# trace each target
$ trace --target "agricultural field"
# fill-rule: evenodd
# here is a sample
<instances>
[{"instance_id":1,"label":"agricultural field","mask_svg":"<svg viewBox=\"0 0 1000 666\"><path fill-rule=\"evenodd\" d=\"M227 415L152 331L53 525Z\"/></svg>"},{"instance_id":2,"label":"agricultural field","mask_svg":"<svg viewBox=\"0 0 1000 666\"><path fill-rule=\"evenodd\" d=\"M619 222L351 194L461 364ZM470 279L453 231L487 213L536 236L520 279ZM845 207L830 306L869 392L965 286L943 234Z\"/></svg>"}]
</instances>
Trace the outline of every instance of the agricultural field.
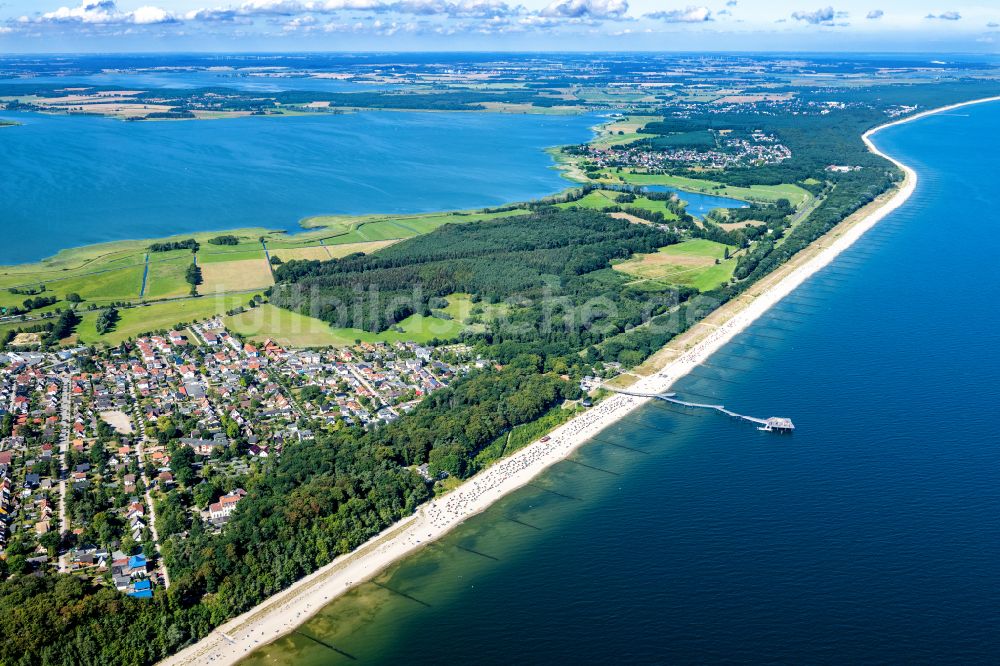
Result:
<instances>
[{"instance_id":1,"label":"agricultural field","mask_svg":"<svg viewBox=\"0 0 1000 666\"><path fill-rule=\"evenodd\" d=\"M215 251L204 249L198 253L197 257L199 266L203 268L212 264L221 264L240 261L260 260L265 261L265 251L263 246L259 243L248 245L233 246L232 249L216 250Z\"/></svg>"},{"instance_id":2,"label":"agricultural field","mask_svg":"<svg viewBox=\"0 0 1000 666\"><path fill-rule=\"evenodd\" d=\"M129 267L109 269L46 283L47 289L61 298L70 293L77 293L87 302L100 304L105 303L136 300L140 292L144 268L140 263Z\"/></svg>"},{"instance_id":3,"label":"agricultural field","mask_svg":"<svg viewBox=\"0 0 1000 666\"><path fill-rule=\"evenodd\" d=\"M178 297L188 295L190 291L190 285L185 279L185 275L192 260L190 251L175 251L168 253L151 255L143 299L148 300L153 300Z\"/></svg>"},{"instance_id":4,"label":"agricultural field","mask_svg":"<svg viewBox=\"0 0 1000 666\"><path fill-rule=\"evenodd\" d=\"M414 215L310 218L302 221L302 231L296 234L256 228L186 234L162 239L120 241L71 249L34 263L0 267L0 307L20 306L31 296L56 296L57 303L33 310L25 321L0 322L0 332L43 323L41 316L67 307L66 294L77 293L84 301L77 308L83 320L67 343L116 343L154 329L167 328L181 321L191 321L219 315L246 301L248 292L267 289L274 281L264 248L285 262L294 259L330 260L358 252L371 253L401 240L427 233L447 224L458 224L527 214L527 210L517 209L500 212L462 211ZM436 337L452 337L464 328L460 319L415 316L400 322L398 329L375 336L358 330L307 326L292 313L271 316L271 323L253 323L248 316L235 319L242 332L309 345L352 344L355 339L427 341ZM120 308L121 320L113 331L101 337L94 326L99 313L89 306L105 306L113 303L143 303L142 307ZM201 298L189 298L190 287L184 276L194 258L202 271ZM151 252L150 244L185 241L192 238L201 245L195 255L188 249ZM10 293L11 288L36 290L35 295Z\"/></svg>"},{"instance_id":5,"label":"agricultural field","mask_svg":"<svg viewBox=\"0 0 1000 666\"><path fill-rule=\"evenodd\" d=\"M351 244L342 244L331 246L326 246L325 250L330 257L335 258L341 258L350 254L360 252L365 254L369 254L398 242L395 240L386 240L384 241L375 241L363 243Z\"/></svg>"},{"instance_id":6,"label":"agricultural field","mask_svg":"<svg viewBox=\"0 0 1000 666\"><path fill-rule=\"evenodd\" d=\"M200 264L202 273L203 282L199 287L199 293L208 295L222 293L243 291L267 288L275 283L268 262L262 249L254 253L233 253L240 258L207 262Z\"/></svg>"},{"instance_id":7,"label":"agricultural field","mask_svg":"<svg viewBox=\"0 0 1000 666\"><path fill-rule=\"evenodd\" d=\"M735 258L725 259L727 245L703 239L695 239L662 248L657 253L640 255L614 265L614 269L642 280L665 285L690 286L702 291L709 291L728 281L732 276L736 263ZM732 253L736 248L728 248Z\"/></svg>"},{"instance_id":8,"label":"agricultural field","mask_svg":"<svg viewBox=\"0 0 1000 666\"><path fill-rule=\"evenodd\" d=\"M637 131L650 122L657 122L662 120L662 116L642 115L633 115L624 117L605 124L598 129L598 136L589 143L601 148L629 143L639 139L648 137L648 135L641 134Z\"/></svg>"},{"instance_id":9,"label":"agricultural field","mask_svg":"<svg viewBox=\"0 0 1000 666\"><path fill-rule=\"evenodd\" d=\"M393 216L375 215L356 217L334 216L320 216L304 219L301 224L308 229L317 229L317 233L309 235L314 239L321 238L328 247L340 244L352 244L404 239L427 233L445 224L457 224L525 214L527 210L517 209L498 213L469 212L463 211L417 215ZM269 247L281 247L269 243Z\"/></svg>"},{"instance_id":10,"label":"agricultural field","mask_svg":"<svg viewBox=\"0 0 1000 666\"><path fill-rule=\"evenodd\" d=\"M314 260L325 261L342 257L356 253L369 254L399 241L395 239L354 243L326 245L318 245L291 247L281 247L267 246L272 257L277 257L283 262L294 260Z\"/></svg>"},{"instance_id":11,"label":"agricultural field","mask_svg":"<svg viewBox=\"0 0 1000 666\"><path fill-rule=\"evenodd\" d=\"M276 257L283 262L294 260L311 260L326 261L333 258L326 247L321 245L313 245L315 246L291 248L269 249L271 256Z\"/></svg>"}]
</instances>

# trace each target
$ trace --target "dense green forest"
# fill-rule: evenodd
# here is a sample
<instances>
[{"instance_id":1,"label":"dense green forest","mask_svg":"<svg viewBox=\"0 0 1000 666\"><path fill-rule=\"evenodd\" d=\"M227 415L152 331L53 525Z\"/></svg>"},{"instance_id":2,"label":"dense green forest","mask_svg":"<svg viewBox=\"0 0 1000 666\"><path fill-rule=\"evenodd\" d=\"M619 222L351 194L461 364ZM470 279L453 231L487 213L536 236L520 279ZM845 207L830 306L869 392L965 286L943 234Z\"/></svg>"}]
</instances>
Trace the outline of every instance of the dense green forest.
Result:
<instances>
[{"instance_id":1,"label":"dense green forest","mask_svg":"<svg viewBox=\"0 0 1000 666\"><path fill-rule=\"evenodd\" d=\"M429 234L405 241L372 255L352 255L335 261L290 261L274 269L277 283L270 293L272 303L317 317L337 326L354 326L372 331L382 331L413 314L430 314L430 300L456 292L468 292L493 303L515 298L525 306L516 309L532 311L535 328L541 328L543 314L552 319L569 317L589 300L602 295L617 301L623 316L639 316L641 294L626 292L629 303L617 298L625 278L607 272L612 260L626 258L637 252L649 252L678 241L678 235L649 226L632 224L591 210L544 207L530 214L493 221L445 226Z\"/></svg>"}]
</instances>

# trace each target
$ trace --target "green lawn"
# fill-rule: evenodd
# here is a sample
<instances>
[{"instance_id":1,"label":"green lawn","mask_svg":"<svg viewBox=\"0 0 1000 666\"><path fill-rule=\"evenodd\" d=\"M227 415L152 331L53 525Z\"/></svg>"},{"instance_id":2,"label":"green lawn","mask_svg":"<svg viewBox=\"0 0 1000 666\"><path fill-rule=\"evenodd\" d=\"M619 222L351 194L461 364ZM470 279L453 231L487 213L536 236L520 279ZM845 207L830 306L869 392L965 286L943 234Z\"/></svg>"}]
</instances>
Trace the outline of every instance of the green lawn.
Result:
<instances>
[{"instance_id":1,"label":"green lawn","mask_svg":"<svg viewBox=\"0 0 1000 666\"><path fill-rule=\"evenodd\" d=\"M672 220L679 219L677 215L666 206L667 202L659 200L652 200L645 197L637 197L634 202L624 205L661 213L666 220Z\"/></svg>"},{"instance_id":2,"label":"green lawn","mask_svg":"<svg viewBox=\"0 0 1000 666\"><path fill-rule=\"evenodd\" d=\"M621 193L609 190L596 190L589 193L579 200L557 204L557 208L567 208L576 207L597 210L603 210L618 206L639 208L663 214L667 220L677 219L677 215L667 207L667 202L639 196L632 202L620 204L614 200Z\"/></svg>"},{"instance_id":3,"label":"green lawn","mask_svg":"<svg viewBox=\"0 0 1000 666\"><path fill-rule=\"evenodd\" d=\"M579 200L557 204L556 207L561 208L569 208L573 207L600 210L619 205L615 202L615 198L619 193L607 190L596 190L589 193Z\"/></svg>"},{"instance_id":4,"label":"green lawn","mask_svg":"<svg viewBox=\"0 0 1000 666\"><path fill-rule=\"evenodd\" d=\"M704 257L715 259L723 259L725 255L725 251L727 247L725 244L705 239L690 239L662 249L661 251L664 255L671 256L681 256ZM731 253L735 249L729 246Z\"/></svg>"},{"instance_id":5,"label":"green lawn","mask_svg":"<svg viewBox=\"0 0 1000 666\"><path fill-rule=\"evenodd\" d=\"M83 320L77 329L78 341L88 344L101 342L109 344L117 344L127 339L157 330L173 328L176 324L204 319L219 315L232 308L247 301L245 296L228 295L221 297L207 297L157 303L120 310L120 319L114 331L102 336L97 333L95 326L98 312L82 312Z\"/></svg>"},{"instance_id":6,"label":"green lawn","mask_svg":"<svg viewBox=\"0 0 1000 666\"><path fill-rule=\"evenodd\" d=\"M485 322L495 320L505 315L510 308L509 304L503 303L492 304L485 301L473 302L469 293L453 293L445 297L448 302L448 306L440 310L452 318L454 322L461 324L468 330L484 330L485 326L481 324L468 325L465 323L469 318L474 316Z\"/></svg>"},{"instance_id":7,"label":"green lawn","mask_svg":"<svg viewBox=\"0 0 1000 666\"><path fill-rule=\"evenodd\" d=\"M256 340L271 338L280 344L305 347L342 346L353 345L357 339L366 342L382 342L411 341L421 343L427 342L436 337L444 339L458 335L464 328L460 321L414 315L400 322L399 326L404 332L389 330L377 334L354 328L333 328L321 320L279 308L269 304L265 304L260 307L226 319L227 326L245 337Z\"/></svg>"},{"instance_id":8,"label":"green lawn","mask_svg":"<svg viewBox=\"0 0 1000 666\"><path fill-rule=\"evenodd\" d=\"M731 260L699 270L689 273L676 275L670 279L676 284L690 286L703 292L710 291L728 282L732 277L737 262Z\"/></svg>"},{"instance_id":9,"label":"green lawn","mask_svg":"<svg viewBox=\"0 0 1000 666\"><path fill-rule=\"evenodd\" d=\"M420 343L429 341L435 338L446 339L457 336L465 328L460 321L442 319L435 317L426 317L422 315L412 315L398 324L405 333L400 333L393 331L387 331L377 335L383 338L388 337L387 341L408 340Z\"/></svg>"},{"instance_id":10,"label":"green lawn","mask_svg":"<svg viewBox=\"0 0 1000 666\"><path fill-rule=\"evenodd\" d=\"M268 337L283 345L307 347L333 346L347 344L354 341L345 342L342 336L337 336L326 322L267 304L258 307L237 315L226 317L225 322L228 328L247 338L261 341Z\"/></svg>"}]
</instances>

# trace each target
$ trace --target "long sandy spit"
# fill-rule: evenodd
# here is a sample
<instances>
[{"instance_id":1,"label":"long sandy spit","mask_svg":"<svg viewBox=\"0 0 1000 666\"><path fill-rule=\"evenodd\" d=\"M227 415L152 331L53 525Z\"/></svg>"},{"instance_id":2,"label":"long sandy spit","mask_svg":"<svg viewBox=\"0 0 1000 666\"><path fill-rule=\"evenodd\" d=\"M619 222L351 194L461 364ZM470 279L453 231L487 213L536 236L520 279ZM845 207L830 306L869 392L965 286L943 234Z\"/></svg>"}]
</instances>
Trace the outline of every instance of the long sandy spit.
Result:
<instances>
[{"instance_id":1,"label":"long sandy spit","mask_svg":"<svg viewBox=\"0 0 1000 666\"><path fill-rule=\"evenodd\" d=\"M200 641L160 663L167 665L234 664L256 649L295 629L335 598L436 539L506 495L527 484L548 467L564 459L596 435L651 399L618 393L553 431L546 442L538 441L499 462L384 531L348 555L343 555L247 612L227 622ZM867 131L862 137L870 151L891 161L906 174L899 188L877 201L820 239L813 247L822 249L808 257L791 259L780 278L741 304L722 308L729 315L661 369L635 382L628 390L640 393L662 393L690 372L850 246L885 217L901 206L915 190L918 176L914 170L879 150L870 138L884 128L972 104L1000 100L992 97L926 111Z\"/></svg>"}]
</instances>

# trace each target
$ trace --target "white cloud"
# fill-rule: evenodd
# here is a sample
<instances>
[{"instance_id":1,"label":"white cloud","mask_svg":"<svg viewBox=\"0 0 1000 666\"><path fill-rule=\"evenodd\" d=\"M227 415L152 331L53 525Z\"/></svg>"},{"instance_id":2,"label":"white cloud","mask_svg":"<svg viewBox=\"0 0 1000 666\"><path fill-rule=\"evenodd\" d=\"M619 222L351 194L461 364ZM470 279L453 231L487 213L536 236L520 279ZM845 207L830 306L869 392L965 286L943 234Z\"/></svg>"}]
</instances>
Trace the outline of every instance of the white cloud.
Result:
<instances>
[{"instance_id":1,"label":"white cloud","mask_svg":"<svg viewBox=\"0 0 1000 666\"><path fill-rule=\"evenodd\" d=\"M836 13L830 5L826 7L818 9L814 11L810 12L797 11L792 13L792 18L815 25L820 24L829 24L834 20Z\"/></svg>"},{"instance_id":2,"label":"white cloud","mask_svg":"<svg viewBox=\"0 0 1000 666\"><path fill-rule=\"evenodd\" d=\"M884 11L880 9L876 9L869 11L866 17L868 19L881 19L884 15Z\"/></svg>"},{"instance_id":3,"label":"white cloud","mask_svg":"<svg viewBox=\"0 0 1000 666\"><path fill-rule=\"evenodd\" d=\"M464 0L454 5L452 16L463 16L485 18L514 15L524 12L521 6L511 7L505 2L497 0Z\"/></svg>"},{"instance_id":4,"label":"white cloud","mask_svg":"<svg viewBox=\"0 0 1000 666\"><path fill-rule=\"evenodd\" d=\"M148 25L174 22L176 19L166 11L160 8L151 6L145 6L133 11L120 11L113 0L101 0L97 2L85 2L78 6L72 8L64 6L52 11L44 13L38 18L33 20L26 17L21 17L20 22L57 23L79 23L95 25L121 25L125 24Z\"/></svg>"},{"instance_id":5,"label":"white cloud","mask_svg":"<svg viewBox=\"0 0 1000 666\"><path fill-rule=\"evenodd\" d=\"M575 18L615 19L624 16L628 9L627 0L555 0L540 12L541 16L550 17Z\"/></svg>"},{"instance_id":6,"label":"white cloud","mask_svg":"<svg viewBox=\"0 0 1000 666\"><path fill-rule=\"evenodd\" d=\"M394 2L385 4L381 6L380 10L419 15L439 15L453 17L487 18L491 17L516 15L523 10L519 7L512 7L500 0L462 0L458 2L449 2L445 0L398 0Z\"/></svg>"},{"instance_id":7,"label":"white cloud","mask_svg":"<svg viewBox=\"0 0 1000 666\"><path fill-rule=\"evenodd\" d=\"M951 21L956 21L961 19L961 14L957 11L947 11L936 15L932 13L927 15L925 18L928 19L935 19Z\"/></svg>"},{"instance_id":8,"label":"white cloud","mask_svg":"<svg viewBox=\"0 0 1000 666\"><path fill-rule=\"evenodd\" d=\"M242 4L239 9L240 12L248 14L280 16L292 16L301 13L305 10L305 6L296 0L251 0Z\"/></svg>"},{"instance_id":9,"label":"white cloud","mask_svg":"<svg viewBox=\"0 0 1000 666\"><path fill-rule=\"evenodd\" d=\"M671 23L698 23L712 20L712 13L706 6L689 6L684 9L668 10L655 12L644 15L648 18L656 19Z\"/></svg>"},{"instance_id":10,"label":"white cloud","mask_svg":"<svg viewBox=\"0 0 1000 666\"><path fill-rule=\"evenodd\" d=\"M1000 23L991 21L991 22L987 23L986 26L988 28L996 28L1000 27Z\"/></svg>"},{"instance_id":11,"label":"white cloud","mask_svg":"<svg viewBox=\"0 0 1000 666\"><path fill-rule=\"evenodd\" d=\"M167 12L161 8L150 6L143 6L132 12L132 22L138 25L149 25L173 22L175 19Z\"/></svg>"},{"instance_id":12,"label":"white cloud","mask_svg":"<svg viewBox=\"0 0 1000 666\"><path fill-rule=\"evenodd\" d=\"M313 0L305 3L294 0L254 0L237 6L199 9L188 11L184 18L189 21L221 22L245 21L258 17L294 17L315 14L333 14L356 11L408 14L421 16L482 17L517 15L525 10L519 6L511 6L501 0L460 0L456 2L448 0Z\"/></svg>"}]
</instances>

